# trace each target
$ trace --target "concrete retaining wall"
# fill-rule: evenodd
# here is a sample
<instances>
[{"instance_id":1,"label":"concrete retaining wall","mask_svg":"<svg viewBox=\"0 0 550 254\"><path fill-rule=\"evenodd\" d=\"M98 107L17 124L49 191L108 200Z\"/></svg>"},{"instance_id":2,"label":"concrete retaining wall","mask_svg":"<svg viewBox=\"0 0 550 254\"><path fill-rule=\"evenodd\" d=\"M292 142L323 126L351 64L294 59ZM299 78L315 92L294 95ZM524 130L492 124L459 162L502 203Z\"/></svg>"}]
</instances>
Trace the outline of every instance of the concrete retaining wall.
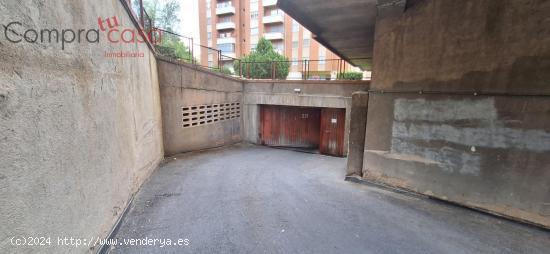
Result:
<instances>
[{"instance_id":1,"label":"concrete retaining wall","mask_svg":"<svg viewBox=\"0 0 550 254\"><path fill-rule=\"evenodd\" d=\"M427 0L414 2L401 17L386 18L378 21L376 32L373 90L369 96L368 115L363 173L365 178L405 188L439 198L545 226L550 228L550 160L550 102L548 81L550 77L550 34L548 13L550 9L549 1L443 1ZM540 96L521 96L521 94L537 94Z\"/></svg>"},{"instance_id":2,"label":"concrete retaining wall","mask_svg":"<svg viewBox=\"0 0 550 254\"><path fill-rule=\"evenodd\" d=\"M352 104L350 112L349 145L348 158L346 168L346 176L362 176L364 152L367 117L369 93L365 91L361 91L353 93L352 98Z\"/></svg>"},{"instance_id":3,"label":"concrete retaining wall","mask_svg":"<svg viewBox=\"0 0 550 254\"><path fill-rule=\"evenodd\" d=\"M188 64L173 61L160 57L158 61L158 67L162 107L164 146L165 154L170 155L185 152L221 146L241 142L242 108L238 116L240 117L208 123L205 114L201 115L197 114L198 125L184 127L183 117L183 108L192 107L203 107L206 112L206 107L228 103L239 103L238 108L242 107L243 94L243 85L241 80L235 79ZM200 124L200 117L205 117L204 123ZM237 105L233 105L236 111Z\"/></svg>"},{"instance_id":4,"label":"concrete retaining wall","mask_svg":"<svg viewBox=\"0 0 550 254\"><path fill-rule=\"evenodd\" d=\"M350 122L351 102L352 93L356 91L367 91L369 86L369 81L311 81L244 81L244 97L243 114L244 120L243 137L245 141L257 144L260 143L259 133L260 113L260 105L283 105L292 106L315 107L342 108L346 109L346 118L344 154L347 154L348 146ZM299 93L294 90L299 88Z\"/></svg>"},{"instance_id":5,"label":"concrete retaining wall","mask_svg":"<svg viewBox=\"0 0 550 254\"><path fill-rule=\"evenodd\" d=\"M159 56L158 65L163 121L164 148L166 155L221 146L243 141L260 144L258 132L260 123L259 108L260 104L295 106L343 108L347 109L346 134L349 129L349 114L351 107L351 94L355 91L368 91L369 82L329 81L262 81L258 80L252 81L233 78L192 65L167 59ZM240 102L240 118L184 128L182 109L191 106L201 106L228 103ZM348 134L345 140L345 149L347 153ZM295 89L300 89L299 93L295 93Z\"/></svg>"},{"instance_id":6,"label":"concrete retaining wall","mask_svg":"<svg viewBox=\"0 0 550 254\"><path fill-rule=\"evenodd\" d=\"M86 42L65 44L65 49L61 50L61 44L49 43L7 42L2 25L0 36L0 219L0 253L25 253L38 251L42 253L91 252L90 246L57 247L57 237L89 238L94 237L105 237L121 214L131 196L149 175L163 157L159 88L155 58L146 44L109 44L103 33L99 43L90 44ZM116 16L124 28L135 28L120 1L24 1L1 1L0 6L0 24L5 25L14 21L22 22L18 32L28 29L97 29L97 19ZM9 241L14 236L51 237L52 247L14 247ZM143 58L105 58L105 51L142 51Z\"/></svg>"}]
</instances>

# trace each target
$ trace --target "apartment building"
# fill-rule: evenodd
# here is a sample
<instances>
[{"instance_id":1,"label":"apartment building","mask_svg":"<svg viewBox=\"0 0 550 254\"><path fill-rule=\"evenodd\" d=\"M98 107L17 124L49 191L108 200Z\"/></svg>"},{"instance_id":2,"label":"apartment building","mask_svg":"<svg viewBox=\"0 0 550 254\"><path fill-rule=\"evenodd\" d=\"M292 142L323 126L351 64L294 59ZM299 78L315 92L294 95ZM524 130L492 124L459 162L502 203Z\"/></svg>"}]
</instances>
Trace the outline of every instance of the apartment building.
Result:
<instances>
[{"instance_id":1,"label":"apartment building","mask_svg":"<svg viewBox=\"0 0 550 254\"><path fill-rule=\"evenodd\" d=\"M259 39L263 37L271 41L275 49L292 61L289 78L301 78L306 69L303 60L308 60L307 70L309 77L323 79L334 75L337 70L345 68L350 69L352 65L340 63L331 59L339 59L339 57L315 41L311 33L277 7L277 0L199 0L200 41L203 45L221 50L223 55L235 58L248 54L256 47ZM214 50L203 49L201 53L201 63L214 68L219 62ZM232 61L227 57L220 60L222 65L232 68Z\"/></svg>"}]
</instances>

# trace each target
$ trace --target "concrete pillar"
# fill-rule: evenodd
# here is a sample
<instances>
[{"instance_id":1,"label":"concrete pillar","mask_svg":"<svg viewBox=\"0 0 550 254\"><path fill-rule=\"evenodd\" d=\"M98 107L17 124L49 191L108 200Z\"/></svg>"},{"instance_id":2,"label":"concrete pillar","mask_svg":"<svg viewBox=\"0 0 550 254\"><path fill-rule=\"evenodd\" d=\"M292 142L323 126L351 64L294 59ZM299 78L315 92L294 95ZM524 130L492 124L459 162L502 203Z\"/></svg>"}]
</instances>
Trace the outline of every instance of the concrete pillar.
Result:
<instances>
[{"instance_id":1,"label":"concrete pillar","mask_svg":"<svg viewBox=\"0 0 550 254\"><path fill-rule=\"evenodd\" d=\"M367 118L368 100L369 96L368 92L360 91L352 94L352 105L350 115L349 142L346 176L362 176L363 159L364 155L365 138Z\"/></svg>"}]
</instances>

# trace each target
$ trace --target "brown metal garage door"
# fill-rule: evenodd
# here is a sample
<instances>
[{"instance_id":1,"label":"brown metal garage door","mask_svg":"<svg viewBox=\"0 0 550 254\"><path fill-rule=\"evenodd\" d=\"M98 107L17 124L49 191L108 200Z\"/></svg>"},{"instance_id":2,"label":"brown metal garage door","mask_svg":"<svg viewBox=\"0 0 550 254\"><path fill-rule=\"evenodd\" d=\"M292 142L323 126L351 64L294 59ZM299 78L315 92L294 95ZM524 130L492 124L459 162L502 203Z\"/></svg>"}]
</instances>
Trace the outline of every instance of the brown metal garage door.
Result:
<instances>
[{"instance_id":1,"label":"brown metal garage door","mask_svg":"<svg viewBox=\"0 0 550 254\"><path fill-rule=\"evenodd\" d=\"M320 146L319 148L321 153L333 155L338 156L343 156L344 154L345 121L345 109L323 108L321 114L321 129Z\"/></svg>"},{"instance_id":2,"label":"brown metal garage door","mask_svg":"<svg viewBox=\"0 0 550 254\"><path fill-rule=\"evenodd\" d=\"M345 109L299 107L271 105L261 105L260 112L260 136L262 145L273 146L315 149L319 149L320 153L338 156L344 156Z\"/></svg>"},{"instance_id":3,"label":"brown metal garage door","mask_svg":"<svg viewBox=\"0 0 550 254\"><path fill-rule=\"evenodd\" d=\"M261 112L260 116L261 120L260 134L262 144L269 146L278 146L302 148L318 148L320 137L320 119L321 109L314 108L283 106L261 105Z\"/></svg>"}]
</instances>

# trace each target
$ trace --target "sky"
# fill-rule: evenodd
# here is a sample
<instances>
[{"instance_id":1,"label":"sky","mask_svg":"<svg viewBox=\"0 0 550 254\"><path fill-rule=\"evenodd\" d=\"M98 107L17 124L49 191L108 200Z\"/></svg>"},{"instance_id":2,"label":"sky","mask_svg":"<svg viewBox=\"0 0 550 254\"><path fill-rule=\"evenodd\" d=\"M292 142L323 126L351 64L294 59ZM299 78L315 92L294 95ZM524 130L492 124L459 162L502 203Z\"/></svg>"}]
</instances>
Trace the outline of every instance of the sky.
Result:
<instances>
[{"instance_id":1,"label":"sky","mask_svg":"<svg viewBox=\"0 0 550 254\"><path fill-rule=\"evenodd\" d=\"M180 0L180 20L181 20L179 29L179 33L185 36L193 38L195 43L200 43L199 25L198 10L198 0Z\"/></svg>"}]
</instances>

